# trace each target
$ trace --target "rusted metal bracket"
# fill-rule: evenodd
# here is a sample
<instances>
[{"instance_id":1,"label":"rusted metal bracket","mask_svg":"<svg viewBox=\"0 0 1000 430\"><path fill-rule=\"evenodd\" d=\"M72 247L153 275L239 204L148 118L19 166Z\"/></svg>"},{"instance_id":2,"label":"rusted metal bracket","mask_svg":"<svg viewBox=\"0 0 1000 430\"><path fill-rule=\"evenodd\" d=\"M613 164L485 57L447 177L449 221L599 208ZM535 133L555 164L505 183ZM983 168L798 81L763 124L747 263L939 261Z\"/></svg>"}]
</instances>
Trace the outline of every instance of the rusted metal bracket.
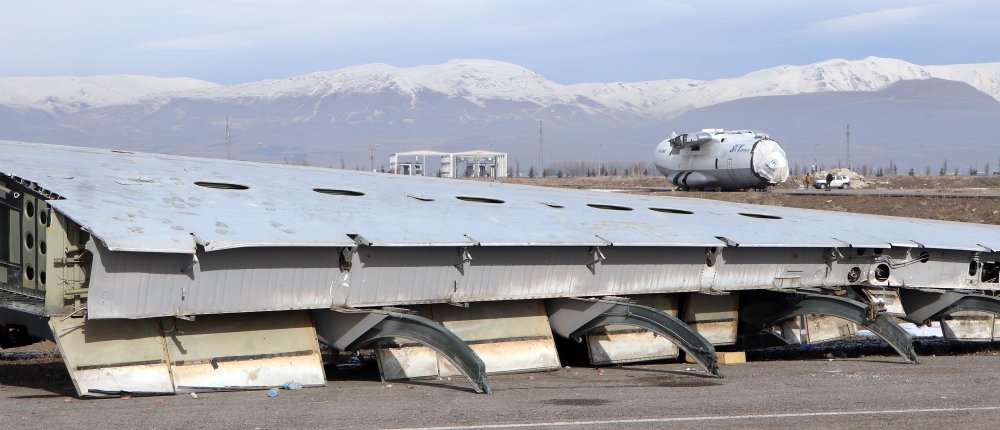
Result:
<instances>
[{"instance_id":1,"label":"rusted metal bracket","mask_svg":"<svg viewBox=\"0 0 1000 430\"><path fill-rule=\"evenodd\" d=\"M409 339L429 347L450 361L472 384L477 393L490 393L492 388L487 376L484 362L466 343L442 325L432 320L415 315L398 312L391 308L379 310L317 310L312 313L318 336L321 341L340 350L356 350L384 339L399 338Z\"/></svg>"},{"instance_id":2,"label":"rusted metal bracket","mask_svg":"<svg viewBox=\"0 0 1000 430\"><path fill-rule=\"evenodd\" d=\"M777 323L801 315L813 314L834 316L853 322L864 327L884 340L904 358L914 363L919 363L919 359L915 352L910 334L879 309L858 301L829 295L798 292L762 291L744 295L744 305L741 309L741 318L745 326L763 333Z\"/></svg>"},{"instance_id":3,"label":"rusted metal bracket","mask_svg":"<svg viewBox=\"0 0 1000 430\"><path fill-rule=\"evenodd\" d=\"M619 299L613 300L593 299L562 298L545 300L551 328L556 335L580 342L584 335L599 328L617 324L634 326L652 331L668 339L676 344L715 377L722 377L713 345L689 326L677 318L654 308L628 303Z\"/></svg>"}]
</instances>

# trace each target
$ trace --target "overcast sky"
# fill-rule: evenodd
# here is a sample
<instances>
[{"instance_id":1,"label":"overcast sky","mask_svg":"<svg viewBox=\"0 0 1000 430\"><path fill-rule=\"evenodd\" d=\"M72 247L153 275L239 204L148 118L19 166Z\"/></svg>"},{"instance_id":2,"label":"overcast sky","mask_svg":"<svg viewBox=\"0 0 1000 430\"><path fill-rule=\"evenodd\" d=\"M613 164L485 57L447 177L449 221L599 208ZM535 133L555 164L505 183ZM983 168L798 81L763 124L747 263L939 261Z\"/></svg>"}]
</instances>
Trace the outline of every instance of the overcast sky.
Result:
<instances>
[{"instance_id":1,"label":"overcast sky","mask_svg":"<svg viewBox=\"0 0 1000 430\"><path fill-rule=\"evenodd\" d=\"M121 1L46 0L4 2L0 9L0 76L135 74L193 77L221 83L238 83L378 62L402 66L439 63L456 58L486 58L517 63L560 83L656 80L670 78L710 79L737 76L753 70L785 64L805 64L832 58L894 57L919 64L1000 62L1000 2L989 0L849 0L821 1L817 0L545 1L408 0L402 1L217 0Z\"/></svg>"}]
</instances>

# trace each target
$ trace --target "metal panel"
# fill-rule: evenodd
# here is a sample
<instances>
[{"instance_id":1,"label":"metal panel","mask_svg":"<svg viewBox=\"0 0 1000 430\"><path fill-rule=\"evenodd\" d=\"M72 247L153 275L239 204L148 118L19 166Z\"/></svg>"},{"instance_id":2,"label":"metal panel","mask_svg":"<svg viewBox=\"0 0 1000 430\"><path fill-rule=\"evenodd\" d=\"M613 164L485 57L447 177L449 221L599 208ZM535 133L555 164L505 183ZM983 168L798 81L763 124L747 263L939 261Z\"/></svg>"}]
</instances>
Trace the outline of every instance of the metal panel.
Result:
<instances>
[{"instance_id":1,"label":"metal panel","mask_svg":"<svg viewBox=\"0 0 1000 430\"><path fill-rule=\"evenodd\" d=\"M995 336L994 331L996 316L991 313L975 311L959 311L941 317L940 320L941 327L944 337L955 340L985 342L989 342L993 340Z\"/></svg>"},{"instance_id":2,"label":"metal panel","mask_svg":"<svg viewBox=\"0 0 1000 430\"><path fill-rule=\"evenodd\" d=\"M862 247L907 246L976 251L1000 248L1000 227L737 204L688 198L640 196L395 175L122 152L0 141L0 173L27 178L65 198L51 204L90 230L112 250L194 253L199 242L207 251L243 247L284 246L349 246L356 234L378 246L451 246L469 244L504 246L588 246L604 243L637 246L717 246L721 236L744 247ZM249 189L212 189L194 183L236 184Z\"/></svg>"},{"instance_id":3,"label":"metal panel","mask_svg":"<svg viewBox=\"0 0 1000 430\"><path fill-rule=\"evenodd\" d=\"M837 340L857 335L858 331L856 323L836 317L827 315L800 315L781 323L781 334L785 341L794 344L819 343Z\"/></svg>"},{"instance_id":4,"label":"metal panel","mask_svg":"<svg viewBox=\"0 0 1000 430\"><path fill-rule=\"evenodd\" d=\"M677 345L651 331L630 326L620 325L612 325L587 334L586 338L591 364L598 365L628 363L660 359L677 358L680 350ZM677 316L677 295L646 295L630 297L636 304L652 307L673 316Z\"/></svg>"},{"instance_id":5,"label":"metal panel","mask_svg":"<svg viewBox=\"0 0 1000 430\"><path fill-rule=\"evenodd\" d=\"M50 325L62 356L78 394L84 396L100 396L120 392L143 393L173 393L174 389L157 321L153 320L129 321L103 321L80 318L51 318Z\"/></svg>"},{"instance_id":6,"label":"metal panel","mask_svg":"<svg viewBox=\"0 0 1000 430\"><path fill-rule=\"evenodd\" d=\"M872 303L883 303L886 313L894 316L901 317L905 315L905 311L902 304L899 293L896 289L880 288L867 287L860 289L861 293Z\"/></svg>"},{"instance_id":7,"label":"metal panel","mask_svg":"<svg viewBox=\"0 0 1000 430\"><path fill-rule=\"evenodd\" d=\"M700 334L713 344L718 345L728 345L736 342L739 297L737 293L720 295L700 294L687 294L687 300L684 306L683 319L687 323Z\"/></svg>"},{"instance_id":8,"label":"metal panel","mask_svg":"<svg viewBox=\"0 0 1000 430\"><path fill-rule=\"evenodd\" d=\"M336 296L348 294L342 283L344 277L337 264L340 255L338 249L241 249L199 254L196 262L190 255L125 252L115 252L91 243L88 248L94 256L91 274L89 312L90 318L144 318L148 317L216 313L329 308L334 301L341 303L345 300Z\"/></svg>"},{"instance_id":9,"label":"metal panel","mask_svg":"<svg viewBox=\"0 0 1000 430\"><path fill-rule=\"evenodd\" d=\"M20 240L22 264L22 268L21 287L27 290L37 290L37 284L39 261L37 250L37 231L36 220L38 204L38 199L30 195L25 195L22 199L21 213L20 220L21 224L20 229L21 235Z\"/></svg>"},{"instance_id":10,"label":"metal panel","mask_svg":"<svg viewBox=\"0 0 1000 430\"><path fill-rule=\"evenodd\" d=\"M218 315L199 317L197 321L163 320L96 320L80 318L51 318L50 325L78 393L84 396L97 396L130 393L167 393L216 389L261 388L279 386L286 382L298 382L305 386L322 386L325 382L316 334L308 312L282 312L261 314Z\"/></svg>"},{"instance_id":11,"label":"metal panel","mask_svg":"<svg viewBox=\"0 0 1000 430\"><path fill-rule=\"evenodd\" d=\"M169 357L174 384L179 392L237 388L263 388L280 386L287 382L297 382L305 386L323 386L325 382L317 336L307 311L201 316L195 321L173 320L174 326L166 328L166 350Z\"/></svg>"},{"instance_id":12,"label":"metal panel","mask_svg":"<svg viewBox=\"0 0 1000 430\"><path fill-rule=\"evenodd\" d=\"M4 205L0 204L0 262L4 262L11 265L0 264L0 285L13 286L10 277L14 276L15 266L19 264L20 256L18 241L17 239L20 235L19 230L19 220L17 211ZM6 203L10 201L11 193L0 185L0 203ZM11 224L11 220L12 216L18 223L17 225ZM16 254L18 258L14 259L12 254Z\"/></svg>"},{"instance_id":13,"label":"metal panel","mask_svg":"<svg viewBox=\"0 0 1000 430\"><path fill-rule=\"evenodd\" d=\"M466 342L483 360L489 373L502 373L518 371L535 371L557 369L560 365L544 305L539 301L513 301L500 303L480 304L469 304L468 308L445 305L433 305L434 318ZM457 370L446 361L439 359L439 367L443 376L451 376L458 375Z\"/></svg>"},{"instance_id":14,"label":"metal panel","mask_svg":"<svg viewBox=\"0 0 1000 430\"><path fill-rule=\"evenodd\" d=\"M36 203L37 207L34 221L35 239L35 259L36 263L35 270L35 289L43 293L46 289L48 278L47 270L50 265L48 254L49 249L48 236L48 229L51 222L51 211L45 200L37 198Z\"/></svg>"},{"instance_id":15,"label":"metal panel","mask_svg":"<svg viewBox=\"0 0 1000 430\"><path fill-rule=\"evenodd\" d=\"M511 301L485 304L473 303L465 307L448 305L416 306L413 310L440 323L468 344L483 361L489 374L559 369L560 364L544 306L540 301ZM460 376L458 370L428 347L412 345L404 342L402 346L378 348L381 369L384 378L390 380L434 376Z\"/></svg>"}]
</instances>

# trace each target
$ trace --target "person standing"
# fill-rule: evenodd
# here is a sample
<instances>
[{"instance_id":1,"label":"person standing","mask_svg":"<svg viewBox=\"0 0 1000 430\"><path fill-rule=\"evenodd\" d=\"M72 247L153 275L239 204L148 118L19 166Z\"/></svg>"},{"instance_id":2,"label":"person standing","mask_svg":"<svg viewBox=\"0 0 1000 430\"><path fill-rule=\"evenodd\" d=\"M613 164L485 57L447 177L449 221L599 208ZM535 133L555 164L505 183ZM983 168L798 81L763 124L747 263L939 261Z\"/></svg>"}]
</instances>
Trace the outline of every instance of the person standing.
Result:
<instances>
[{"instance_id":1,"label":"person standing","mask_svg":"<svg viewBox=\"0 0 1000 430\"><path fill-rule=\"evenodd\" d=\"M832 182L834 178L834 176L831 172L826 175L826 182L825 187L826 185L826 191L830 191L831 189Z\"/></svg>"}]
</instances>

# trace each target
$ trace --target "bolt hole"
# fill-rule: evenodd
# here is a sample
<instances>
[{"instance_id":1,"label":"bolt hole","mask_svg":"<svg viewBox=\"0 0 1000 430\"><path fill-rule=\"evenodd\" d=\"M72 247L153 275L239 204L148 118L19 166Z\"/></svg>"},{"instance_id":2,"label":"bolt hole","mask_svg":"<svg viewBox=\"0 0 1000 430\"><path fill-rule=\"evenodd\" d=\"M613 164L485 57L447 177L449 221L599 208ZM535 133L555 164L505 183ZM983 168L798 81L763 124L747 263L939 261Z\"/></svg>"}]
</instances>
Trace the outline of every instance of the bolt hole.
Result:
<instances>
[{"instance_id":1,"label":"bolt hole","mask_svg":"<svg viewBox=\"0 0 1000 430\"><path fill-rule=\"evenodd\" d=\"M977 274L978 270L978 264L975 260L969 263L969 268L968 272L970 276L974 276Z\"/></svg>"},{"instance_id":2,"label":"bolt hole","mask_svg":"<svg viewBox=\"0 0 1000 430\"><path fill-rule=\"evenodd\" d=\"M860 267L855 267L851 268L848 274L848 281L852 283L857 282L860 278L861 274L861 270Z\"/></svg>"},{"instance_id":3,"label":"bolt hole","mask_svg":"<svg viewBox=\"0 0 1000 430\"><path fill-rule=\"evenodd\" d=\"M27 280L30 281L34 280L35 276L35 272L34 268L30 265L26 265L25 268L24 275Z\"/></svg>"},{"instance_id":4,"label":"bolt hole","mask_svg":"<svg viewBox=\"0 0 1000 430\"><path fill-rule=\"evenodd\" d=\"M884 250L879 248L880 249L874 249L873 251L875 255L880 255L882 254Z\"/></svg>"},{"instance_id":5,"label":"bolt hole","mask_svg":"<svg viewBox=\"0 0 1000 430\"><path fill-rule=\"evenodd\" d=\"M44 240L39 242L39 250L41 254L46 254L47 250L47 246L45 241Z\"/></svg>"},{"instance_id":6,"label":"bolt hole","mask_svg":"<svg viewBox=\"0 0 1000 430\"><path fill-rule=\"evenodd\" d=\"M484 197L466 196L456 196L456 199L469 202L481 203L496 204L501 204L505 201L497 199Z\"/></svg>"},{"instance_id":7,"label":"bolt hole","mask_svg":"<svg viewBox=\"0 0 1000 430\"><path fill-rule=\"evenodd\" d=\"M47 284L46 283L46 272L43 271L39 273L39 282L43 285Z\"/></svg>"},{"instance_id":8,"label":"bolt hole","mask_svg":"<svg viewBox=\"0 0 1000 430\"><path fill-rule=\"evenodd\" d=\"M26 249L30 250L34 249L35 243L35 239L33 235L34 234L29 233L25 235L25 245Z\"/></svg>"},{"instance_id":9,"label":"bolt hole","mask_svg":"<svg viewBox=\"0 0 1000 430\"><path fill-rule=\"evenodd\" d=\"M216 182L199 181L194 183L196 185L207 188L229 190L246 190L250 188L244 185L228 183Z\"/></svg>"},{"instance_id":10,"label":"bolt hole","mask_svg":"<svg viewBox=\"0 0 1000 430\"><path fill-rule=\"evenodd\" d=\"M605 204L587 204L587 206L594 208L607 210L624 211L632 211L633 209L629 207L617 205Z\"/></svg>"},{"instance_id":11,"label":"bolt hole","mask_svg":"<svg viewBox=\"0 0 1000 430\"><path fill-rule=\"evenodd\" d=\"M880 282L884 282L888 280L890 275L890 267L886 264L883 263L876 266L874 276L876 280Z\"/></svg>"},{"instance_id":12,"label":"bolt hole","mask_svg":"<svg viewBox=\"0 0 1000 430\"><path fill-rule=\"evenodd\" d=\"M24 211L26 218L30 218L34 217L35 213L35 207L32 201L26 201L25 204Z\"/></svg>"},{"instance_id":13,"label":"bolt hole","mask_svg":"<svg viewBox=\"0 0 1000 430\"><path fill-rule=\"evenodd\" d=\"M782 219L781 217L773 215L766 214L748 213L739 213L739 215L747 217L755 218L760 219Z\"/></svg>"},{"instance_id":14,"label":"bolt hole","mask_svg":"<svg viewBox=\"0 0 1000 430\"><path fill-rule=\"evenodd\" d=\"M435 201L433 200L435 199L419 195L407 194L405 196L419 201L428 202Z\"/></svg>"},{"instance_id":15,"label":"bolt hole","mask_svg":"<svg viewBox=\"0 0 1000 430\"><path fill-rule=\"evenodd\" d=\"M323 194L331 195L354 196L364 196L365 194L361 192L350 190L336 189L318 188L314 188L313 191Z\"/></svg>"},{"instance_id":16,"label":"bolt hole","mask_svg":"<svg viewBox=\"0 0 1000 430\"><path fill-rule=\"evenodd\" d=\"M43 226L47 227L49 226L49 222L48 211L41 211L39 214L39 221Z\"/></svg>"},{"instance_id":17,"label":"bolt hole","mask_svg":"<svg viewBox=\"0 0 1000 430\"><path fill-rule=\"evenodd\" d=\"M922 251L919 255L918 260L922 263L926 263L930 260L930 256L928 252L926 251Z\"/></svg>"},{"instance_id":18,"label":"bolt hole","mask_svg":"<svg viewBox=\"0 0 1000 430\"><path fill-rule=\"evenodd\" d=\"M856 251L857 255L860 256L864 255L866 251L864 248L858 248Z\"/></svg>"},{"instance_id":19,"label":"bolt hole","mask_svg":"<svg viewBox=\"0 0 1000 430\"><path fill-rule=\"evenodd\" d=\"M693 212L685 210L667 208L651 207L649 209L657 212L675 214L680 214L689 215L693 214Z\"/></svg>"}]
</instances>

